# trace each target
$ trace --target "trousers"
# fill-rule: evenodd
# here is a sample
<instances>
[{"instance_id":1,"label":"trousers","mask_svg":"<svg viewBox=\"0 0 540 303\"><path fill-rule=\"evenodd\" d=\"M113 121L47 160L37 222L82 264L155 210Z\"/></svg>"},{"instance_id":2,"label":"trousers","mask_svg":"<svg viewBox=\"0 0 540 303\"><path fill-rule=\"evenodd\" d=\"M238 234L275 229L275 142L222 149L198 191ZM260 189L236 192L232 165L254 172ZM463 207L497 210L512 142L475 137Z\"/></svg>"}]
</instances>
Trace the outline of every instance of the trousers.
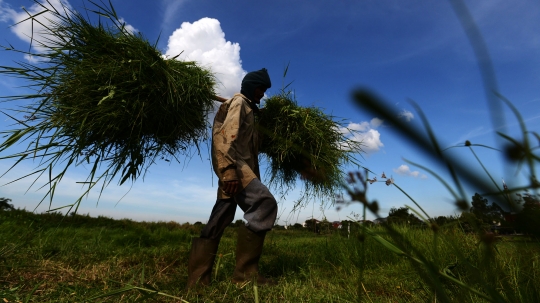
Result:
<instances>
[{"instance_id":1,"label":"trousers","mask_svg":"<svg viewBox=\"0 0 540 303\"><path fill-rule=\"evenodd\" d=\"M217 199L210 216L208 222L201 232L200 238L215 239L220 239L225 229L234 219L237 206L241 208L244 213L244 218L247 222L245 226L254 232L271 231L276 219L278 209L276 200L267 187L261 183L258 179L253 179L244 189L232 198L224 199Z\"/></svg>"}]
</instances>

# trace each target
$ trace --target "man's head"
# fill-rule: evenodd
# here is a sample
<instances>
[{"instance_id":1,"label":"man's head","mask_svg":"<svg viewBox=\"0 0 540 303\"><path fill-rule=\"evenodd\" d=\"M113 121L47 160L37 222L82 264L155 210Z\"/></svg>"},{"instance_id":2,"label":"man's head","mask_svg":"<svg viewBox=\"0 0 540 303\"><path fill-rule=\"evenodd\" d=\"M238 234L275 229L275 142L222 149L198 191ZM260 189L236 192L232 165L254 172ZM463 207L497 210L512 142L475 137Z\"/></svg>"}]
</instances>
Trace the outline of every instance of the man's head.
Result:
<instances>
[{"instance_id":1,"label":"man's head","mask_svg":"<svg viewBox=\"0 0 540 303\"><path fill-rule=\"evenodd\" d=\"M259 104L267 89L271 87L271 82L267 71L264 67L263 69L256 71L250 72L243 78L241 86L241 93L254 102Z\"/></svg>"}]
</instances>

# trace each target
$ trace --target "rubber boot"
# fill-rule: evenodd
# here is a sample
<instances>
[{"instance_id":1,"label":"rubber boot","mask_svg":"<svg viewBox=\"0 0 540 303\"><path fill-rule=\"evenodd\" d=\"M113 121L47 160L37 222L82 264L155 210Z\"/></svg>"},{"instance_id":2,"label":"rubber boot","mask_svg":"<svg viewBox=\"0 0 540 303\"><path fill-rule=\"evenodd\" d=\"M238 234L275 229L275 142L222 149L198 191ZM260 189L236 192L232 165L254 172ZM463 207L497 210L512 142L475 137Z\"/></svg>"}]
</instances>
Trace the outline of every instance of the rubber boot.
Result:
<instances>
[{"instance_id":1,"label":"rubber boot","mask_svg":"<svg viewBox=\"0 0 540 303\"><path fill-rule=\"evenodd\" d=\"M238 228L238 236L236 252L236 266L233 274L232 281L233 283L240 284L249 281L253 281L260 285L273 285L277 284L273 280L265 278L265 277L259 274L259 260L262 253L263 245L266 234L266 232L260 232L256 233L250 230L245 225Z\"/></svg>"},{"instance_id":2,"label":"rubber boot","mask_svg":"<svg viewBox=\"0 0 540 303\"><path fill-rule=\"evenodd\" d=\"M219 239L193 238L192 243L188 266L188 277L187 288L189 289L199 285L209 285L211 281L211 275L219 243Z\"/></svg>"}]
</instances>

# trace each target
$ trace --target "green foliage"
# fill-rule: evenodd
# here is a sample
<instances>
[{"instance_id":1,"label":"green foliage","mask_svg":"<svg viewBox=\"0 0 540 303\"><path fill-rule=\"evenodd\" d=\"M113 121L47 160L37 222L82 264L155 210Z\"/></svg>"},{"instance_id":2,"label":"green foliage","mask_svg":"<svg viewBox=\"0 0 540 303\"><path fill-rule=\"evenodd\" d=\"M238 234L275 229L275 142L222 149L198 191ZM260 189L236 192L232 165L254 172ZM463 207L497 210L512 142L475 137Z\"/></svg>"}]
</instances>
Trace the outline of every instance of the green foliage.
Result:
<instances>
[{"instance_id":1,"label":"green foliage","mask_svg":"<svg viewBox=\"0 0 540 303\"><path fill-rule=\"evenodd\" d=\"M230 281L234 266L236 228L227 228L218 251L219 269L211 286L200 291L185 291L187 279L187 261L192 236L198 236L200 229L192 229L194 225L169 222L139 222L76 215L67 217L60 214L35 214L21 210L0 213L0 299L34 302L163 302L253 302L255 296L251 285L236 287ZM483 291L484 287L478 279L476 268L483 268L484 245L479 245L478 235L463 232L458 228L441 229L438 234L438 241L434 243L432 231L404 225L395 226L394 230L403 236L403 241L395 242L391 230L379 225L368 228L371 236L362 237L362 226L353 222L358 228L352 228L350 238L336 231L321 236L305 230L282 230L269 232L260 264L261 272L279 281L276 287L258 288L259 302L356 302L360 298L368 302L433 302L435 297L430 290L430 283L419 278L418 266L406 261L412 258L422 261L415 251L421 252L426 259L432 261L441 272ZM501 282L500 292L508 301L537 302L539 292L536 286L540 283L540 265L536 260L540 242L523 237L507 237L493 243L499 253L495 254L490 265L494 269L484 274L493 274L495 283ZM464 301L459 285L442 277L437 278L443 290L453 302L482 302L481 295L472 294ZM362 270L363 280L357 280ZM389 250L389 241L395 251Z\"/></svg>"},{"instance_id":2,"label":"green foliage","mask_svg":"<svg viewBox=\"0 0 540 303\"><path fill-rule=\"evenodd\" d=\"M10 201L11 203L11 199L2 197L1 199L0 197L0 211L5 210L14 210L14 208L13 204L9 203Z\"/></svg>"},{"instance_id":3,"label":"green foliage","mask_svg":"<svg viewBox=\"0 0 540 303\"><path fill-rule=\"evenodd\" d=\"M471 247L467 250L461 250L452 240L448 251L455 256L455 263L442 265L438 256L442 251L439 246L441 241L441 230L436 220L429 218L426 213L415 212L430 228L432 235L432 246L419 245L419 239L410 237L399 228L401 225L383 224L390 239L385 239L365 228L364 233L378 241L390 251L406 258L415 269L417 277L426 283L431 294L441 302L475 302L480 299L490 302L535 302L540 296L539 292L528 285L510 282L499 274L513 261L501 253L497 245L498 237L484 226L491 220L502 220L504 214L516 209L516 203L509 198L511 193L526 189L536 191L538 187L535 174L535 167L540 161L540 157L534 154L535 147L525 144L520 146L529 146L521 162L504 163L505 165L514 164L521 170L523 163L527 163L528 174L532 174L529 186L501 189L473 150L476 146L467 141L464 146L470 150L484 169L485 176L467 167L461 160L445 154L422 112L417 107L427 132L422 131L395 118L397 114L389 110L390 106L369 92L363 90L355 95L358 104L373 111L378 116L391 122L399 132L447 170L453 181L453 186L430 170L417 164L409 162L430 172L446 186L455 199L455 205L463 211L470 210L472 212L463 212L458 222L461 230L476 236L476 250ZM348 191L352 201L347 203L358 202L379 217L379 212L376 201L370 201L366 196L368 178L358 173L350 175ZM526 234L536 235L539 224L539 220L526 219L523 211L516 217L526 224L521 225ZM474 195L472 209L467 202L463 183L483 193ZM534 214L539 204L530 199L529 213ZM464 269L463 273L457 274L452 270L460 263ZM422 209L409 195L396 184L390 183L403 193ZM528 262L533 262L529 250L524 249ZM525 138L531 134L538 135L528 132L522 124L523 134ZM483 195L488 195L495 201L490 205ZM405 209L393 213L405 215ZM452 294L446 290L450 286L453 290ZM522 247L517 246L515 250L520 251ZM511 139L501 134L504 139ZM523 278L513 277L519 281Z\"/></svg>"},{"instance_id":4,"label":"green foliage","mask_svg":"<svg viewBox=\"0 0 540 303\"><path fill-rule=\"evenodd\" d=\"M343 165L349 163L358 164L354 156L362 151L360 143L348 139L342 130L344 126L335 121L333 117L326 114L320 109L315 107L303 107L298 105L291 91L281 93L266 99L264 108L260 111L259 128L263 138L260 150L267 158L269 162L269 168L268 173L271 184L275 184L277 188L288 190L294 187L299 177L304 183L303 192L305 196L333 197L341 188L344 178Z\"/></svg>"},{"instance_id":5,"label":"green foliage","mask_svg":"<svg viewBox=\"0 0 540 303\"><path fill-rule=\"evenodd\" d=\"M26 159L38 160L39 164L35 171L25 176L49 174L47 195L52 199L56 185L71 166L86 163L93 165L85 184L89 190L101 181L105 187L118 175L120 185L129 179L135 180L158 158L175 158L206 138L207 114L213 107L214 86L216 82L211 72L198 66L193 62L178 61L174 58L164 58L155 45L150 44L140 33L129 32L110 3L100 5L90 1L95 7L86 11L100 18L98 23L94 24L82 13L74 11L63 5L60 11L34 0L44 10L20 22L40 22L35 18L44 14L52 21L50 25L44 24L44 32L39 33L41 40L32 39L32 43L39 47L40 53L32 53L4 47L9 50L37 57L37 63L20 62L14 67L0 67L0 73L26 80L28 87L34 90L34 94L6 97L12 101L30 100L29 104L13 109L13 113L5 113L17 123L18 128L2 131L2 135L7 138L0 146L0 151L4 151L17 143L28 141L27 150L3 157L19 159L15 165ZM52 169L64 165L60 172ZM105 168L103 173L97 173L101 166ZM24 121L16 116L21 114L25 116Z\"/></svg>"},{"instance_id":6,"label":"green foliage","mask_svg":"<svg viewBox=\"0 0 540 303\"><path fill-rule=\"evenodd\" d=\"M485 228L485 222L504 219L512 222L512 216L517 211L516 225L520 225L524 234L537 235L540 228L538 201L529 203L528 211L520 209L510 195L527 190L537 194L540 187L536 172L540 159L538 153L539 147L532 144L531 138L538 139L540 135L527 129L523 118L511 102L499 94L493 68L486 47L475 23L462 0L451 0L451 4L458 16L475 51L483 78L494 129L504 126L502 105L506 105L518 120L521 131L521 139L498 131L499 149L467 141L463 145L453 146L467 148L482 167L482 171L473 170L466 162L445 152L420 108L413 103L423 124L423 129L398 119L398 114L390 105L368 90L359 90L354 93L354 98L358 106L391 123L396 132L432 160L451 177L447 181L432 170L416 163L408 162L430 173L442 183L453 197L456 208L463 212L458 221L460 233L464 231L474 239L462 248L456 238L445 239L443 233L449 231L440 227L406 192L393 182L388 183L400 191L420 209L422 213L411 208L431 229L425 229L432 239L430 245L418 238L411 238L409 233L401 229L404 225L384 224L388 239L367 228L362 229L366 236L376 240L389 251L405 258L415 269L415 277L425 283L429 295L424 301L451 302L536 302L540 299L540 293L537 287L527 283L525 277L507 271L511 266L515 270L525 270L526 264L535 267L537 262L531 249L525 245L499 245L500 237ZM512 171L522 172L529 179L526 184L512 188L503 183L501 188L485 165L475 152L475 148L486 148L503 152L507 159L501 165ZM369 210L376 216L380 216L377 202L369 200L366 195L368 178L359 173L351 173L348 190L351 201L363 204L364 211ZM476 191L471 209L466 193L466 187ZM454 261L449 263L441 258L443 253L453 254ZM365 270L361 270L359 276L360 284L366 278ZM491 204L482 196L490 196ZM522 263L517 265L514 258L518 258ZM441 243L449 243L445 250ZM508 254L514 248L514 254Z\"/></svg>"},{"instance_id":7,"label":"green foliage","mask_svg":"<svg viewBox=\"0 0 540 303\"><path fill-rule=\"evenodd\" d=\"M409 213L410 209L407 207L402 207L398 208L392 207L389 212L387 219L387 223L394 224L405 224L418 225L422 223L422 222L418 217L411 213Z\"/></svg>"},{"instance_id":8,"label":"green foliage","mask_svg":"<svg viewBox=\"0 0 540 303\"><path fill-rule=\"evenodd\" d=\"M497 223L503 221L503 211L497 204L491 203L486 199L476 192L472 199L470 211L484 224L491 225L495 222Z\"/></svg>"},{"instance_id":9,"label":"green foliage","mask_svg":"<svg viewBox=\"0 0 540 303\"><path fill-rule=\"evenodd\" d=\"M434 218L434 220L437 225L441 227L446 225L453 226L457 224L458 218L457 216L439 216L436 218Z\"/></svg>"},{"instance_id":10,"label":"green foliage","mask_svg":"<svg viewBox=\"0 0 540 303\"><path fill-rule=\"evenodd\" d=\"M305 221L305 228L306 230L311 232L320 233L320 228L319 221L315 219L309 219Z\"/></svg>"},{"instance_id":11,"label":"green foliage","mask_svg":"<svg viewBox=\"0 0 540 303\"><path fill-rule=\"evenodd\" d=\"M486 226L484 226L482 221L481 220L477 218L475 214L470 212L463 212L460 216L459 222L460 220L461 228L466 232L474 232L478 230L487 230Z\"/></svg>"},{"instance_id":12,"label":"green foliage","mask_svg":"<svg viewBox=\"0 0 540 303\"><path fill-rule=\"evenodd\" d=\"M304 228L302 224L298 223L296 223L290 227L294 228L292 229L296 229L299 230L303 228Z\"/></svg>"},{"instance_id":13,"label":"green foliage","mask_svg":"<svg viewBox=\"0 0 540 303\"><path fill-rule=\"evenodd\" d=\"M537 222L540 218L540 199L538 195L532 195L528 193L519 196L523 199L523 206L522 211L517 214L516 219L516 225L517 229L533 236L540 239L540 224Z\"/></svg>"}]
</instances>

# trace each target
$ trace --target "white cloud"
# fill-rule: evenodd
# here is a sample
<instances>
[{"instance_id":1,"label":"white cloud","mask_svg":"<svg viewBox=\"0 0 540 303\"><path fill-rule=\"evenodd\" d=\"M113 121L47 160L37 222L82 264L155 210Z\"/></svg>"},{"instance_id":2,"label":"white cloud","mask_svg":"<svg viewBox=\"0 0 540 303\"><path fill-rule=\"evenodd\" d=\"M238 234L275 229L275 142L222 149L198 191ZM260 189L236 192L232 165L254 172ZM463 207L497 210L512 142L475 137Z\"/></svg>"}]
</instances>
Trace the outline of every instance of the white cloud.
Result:
<instances>
[{"instance_id":1,"label":"white cloud","mask_svg":"<svg viewBox=\"0 0 540 303\"><path fill-rule=\"evenodd\" d=\"M126 22L124 18L120 18L118 21L121 23L119 24L123 24L125 29L128 32L133 34L139 32L139 30L134 27Z\"/></svg>"},{"instance_id":2,"label":"white cloud","mask_svg":"<svg viewBox=\"0 0 540 303\"><path fill-rule=\"evenodd\" d=\"M379 151L380 148L384 146L380 139L380 134L377 130L371 129L366 132L358 136L355 136L355 139L362 142L362 148L368 153L372 153L378 151Z\"/></svg>"},{"instance_id":3,"label":"white cloud","mask_svg":"<svg viewBox=\"0 0 540 303\"><path fill-rule=\"evenodd\" d=\"M407 165L402 165L397 168L393 169L393 171L399 175L406 176L410 176L416 178L426 179L428 177L424 174L422 174L418 171L411 171L409 166Z\"/></svg>"},{"instance_id":4,"label":"white cloud","mask_svg":"<svg viewBox=\"0 0 540 303\"><path fill-rule=\"evenodd\" d=\"M247 72L242 69L240 55L240 45L226 40L218 20L210 18L203 18L193 23L185 22L169 37L167 49L165 55L174 56L181 54L178 59L197 61L201 66L211 69L218 81L217 92L220 96L229 97L240 91L241 80ZM12 24L20 23L11 27L12 32L19 38L29 43L33 34L34 40L33 47L35 52L42 53L47 49L35 42L35 40L42 41L47 37L39 36L45 32L45 27L56 21L50 13L45 13L36 17L37 23L30 20L22 22L30 16L41 12L45 9L36 3L26 9L28 13L23 10L14 10L7 4L0 0L0 20ZM62 5L69 9L73 9L67 0L40 0L38 1L46 7L53 7L59 11L63 11ZM170 22L174 16L170 13L178 10L182 1L176 2L168 1L166 5L165 22ZM125 28L130 32L135 33L137 29L120 18L120 22L125 24ZM33 63L38 62L39 58L27 55L24 59Z\"/></svg>"},{"instance_id":5,"label":"white cloud","mask_svg":"<svg viewBox=\"0 0 540 303\"><path fill-rule=\"evenodd\" d=\"M341 128L343 134L344 133L348 133L348 129L355 131L363 132L369 130L370 127L368 122L355 123L351 122L346 128Z\"/></svg>"},{"instance_id":6,"label":"white cloud","mask_svg":"<svg viewBox=\"0 0 540 303\"><path fill-rule=\"evenodd\" d=\"M407 110L403 109L398 115L399 118L403 118L408 122L410 122L413 118L414 120L414 114L411 112Z\"/></svg>"},{"instance_id":7,"label":"white cloud","mask_svg":"<svg viewBox=\"0 0 540 303\"><path fill-rule=\"evenodd\" d=\"M5 1L1 0L0 1L0 22L8 22L12 19L11 18L15 13L16 12L12 9L11 9L9 5L3 2Z\"/></svg>"},{"instance_id":8,"label":"white cloud","mask_svg":"<svg viewBox=\"0 0 540 303\"><path fill-rule=\"evenodd\" d=\"M361 142L363 151L367 153L373 153L379 151L384 145L380 138L380 132L375 129L383 124L383 120L378 118L374 118L369 122L365 121L360 123L355 123L351 122L347 127L341 127L339 130L341 133L347 136L349 140Z\"/></svg>"},{"instance_id":9,"label":"white cloud","mask_svg":"<svg viewBox=\"0 0 540 303\"><path fill-rule=\"evenodd\" d=\"M374 128L376 128L382 125L384 121L385 120L380 119L375 117L376 118L373 118L370 122L371 126Z\"/></svg>"},{"instance_id":10,"label":"white cloud","mask_svg":"<svg viewBox=\"0 0 540 303\"><path fill-rule=\"evenodd\" d=\"M341 128L341 132L345 134L349 132L347 129L360 132L365 132L373 128L376 128L382 125L384 120L382 120L378 118L374 118L369 122L365 121L360 123L356 123L352 122L345 128Z\"/></svg>"},{"instance_id":11,"label":"white cloud","mask_svg":"<svg viewBox=\"0 0 540 303\"><path fill-rule=\"evenodd\" d=\"M161 0L161 5L163 13L161 27L162 30L166 31L173 26L174 21L179 15L179 10L186 1L187 0Z\"/></svg>"},{"instance_id":12,"label":"white cloud","mask_svg":"<svg viewBox=\"0 0 540 303\"><path fill-rule=\"evenodd\" d=\"M18 10L14 10L2 0L0 0L0 21L17 25L11 26L11 31L20 39L29 43L33 40L33 49L38 53L44 53L47 49L40 44L45 42L52 38L46 34L47 30L46 28L51 26L59 20L52 14L48 12L38 15L33 19L25 20L32 16L44 12L45 8L54 9L59 12L66 12L66 10L73 10L71 4L66 0L39 0L40 5L36 3L27 8ZM125 25L126 30L133 33L138 30L126 22L122 17L118 20ZM37 57L25 54L24 58L31 63L35 63L41 60Z\"/></svg>"},{"instance_id":13,"label":"white cloud","mask_svg":"<svg viewBox=\"0 0 540 303\"><path fill-rule=\"evenodd\" d=\"M26 60L30 63L34 64L44 61L39 56L35 56L27 54L26 54L23 56L25 60Z\"/></svg>"},{"instance_id":14,"label":"white cloud","mask_svg":"<svg viewBox=\"0 0 540 303\"><path fill-rule=\"evenodd\" d=\"M6 22L17 25L11 26L11 31L19 38L24 41L29 42L34 38L34 42L33 46L36 51L43 52L44 48L39 46L39 43L35 43L35 41L42 41L48 38L42 36L45 31L46 26L50 26L52 21L56 21L54 17L49 13L45 13L35 17L35 20L23 20L28 19L31 15L35 15L45 10L41 5L35 4L25 9L26 11L21 9L17 11L10 7L2 1L0 4L0 20ZM39 1L44 7L53 8L59 11L64 11L63 6L71 10L71 6L68 1L62 0L49 0L48 2L44 0Z\"/></svg>"},{"instance_id":15,"label":"white cloud","mask_svg":"<svg viewBox=\"0 0 540 303\"><path fill-rule=\"evenodd\" d=\"M216 89L218 94L224 97L231 97L234 93L239 92L242 78L247 73L242 69L240 55L240 45L225 40L225 35L221 28L219 20L210 18L203 18L192 23L185 22L169 37L167 49L164 55L171 56L176 56L180 54L178 59L183 60L190 60L198 62L202 66L208 68L216 75L219 83Z\"/></svg>"}]
</instances>

